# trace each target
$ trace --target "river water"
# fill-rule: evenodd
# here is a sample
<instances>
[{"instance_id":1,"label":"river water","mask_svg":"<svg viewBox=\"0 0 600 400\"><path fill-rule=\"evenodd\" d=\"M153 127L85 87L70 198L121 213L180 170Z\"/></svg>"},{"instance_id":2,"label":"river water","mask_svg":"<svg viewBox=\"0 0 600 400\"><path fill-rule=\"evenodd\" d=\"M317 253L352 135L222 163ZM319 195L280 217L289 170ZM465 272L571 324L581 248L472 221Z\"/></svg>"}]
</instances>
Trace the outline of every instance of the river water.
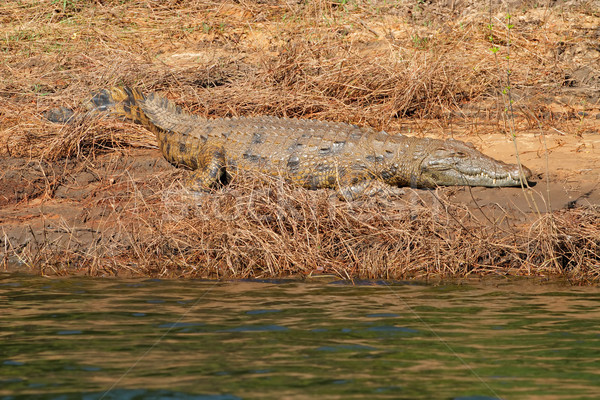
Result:
<instances>
[{"instance_id":1,"label":"river water","mask_svg":"<svg viewBox=\"0 0 600 400\"><path fill-rule=\"evenodd\" d=\"M139 280L135 281L72 278L58 279L0 274L0 399L269 399L374 399L600 399L600 291L593 287L544 286L518 283L495 283L434 286L400 282L322 283L290 282L229 282Z\"/></svg>"}]
</instances>

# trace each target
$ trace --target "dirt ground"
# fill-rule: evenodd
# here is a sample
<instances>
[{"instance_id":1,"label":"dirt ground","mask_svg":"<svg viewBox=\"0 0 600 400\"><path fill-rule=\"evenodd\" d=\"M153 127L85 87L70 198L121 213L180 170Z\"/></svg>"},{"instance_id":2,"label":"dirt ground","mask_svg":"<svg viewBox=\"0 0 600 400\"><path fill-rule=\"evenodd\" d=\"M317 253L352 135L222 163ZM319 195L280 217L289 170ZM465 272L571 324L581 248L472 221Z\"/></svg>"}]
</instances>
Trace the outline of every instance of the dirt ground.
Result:
<instances>
[{"instance_id":1,"label":"dirt ground","mask_svg":"<svg viewBox=\"0 0 600 400\"><path fill-rule=\"evenodd\" d=\"M596 219L600 197L600 17L599 2L503 2L490 11L486 1L396 2L324 2L265 1L231 2L192 1L161 5L142 0L128 2L63 2L45 5L32 1L0 6L2 49L6 56L0 65L0 249L3 270L56 274L261 277L328 273L347 278L361 267L345 267L333 243L331 267L319 267L282 252L286 267L279 271L261 263L260 256L240 256L248 268L244 273L230 258L216 254L211 239L198 236L196 245L186 242L170 248L171 235L182 238L186 218L214 200L203 197L183 201L181 180L188 172L175 169L162 158L151 135L131 123L97 118L74 125L50 124L43 112L60 105L75 108L95 89L126 83L165 93L191 112L211 117L264 114L352 122L399 134L470 140L481 151L505 162L515 162L514 130L520 160L536 174L532 188L442 188L432 191L407 188L402 198L390 200L399 209L416 205L438 210L465 209L472 223L532 232L548 214L591 211ZM558 261L521 255L501 265L491 256L459 259L439 266L442 275L463 276L471 272L523 275L561 275L560 268L585 272L586 280L595 281L600 274L600 241L587 237L585 261ZM193 260L215 261L215 272L173 273L147 266L164 259L171 271L186 269ZM386 273L369 272L367 277L402 277L407 270L389 274L391 261L386 259ZM232 187L205 196L237 196L244 187ZM413 263L409 276L425 267L411 256L396 262ZM351 258L357 263L374 256L362 247ZM441 241L454 250L462 244L451 233ZM541 271L532 272L530 259L536 259ZM280 240L278 227L271 234L271 243ZM357 229L353 237L357 244L364 233ZM250 254L241 243L236 254ZM315 198L329 198L327 194L314 194ZM384 244L371 242L371 249Z\"/></svg>"},{"instance_id":2,"label":"dirt ground","mask_svg":"<svg viewBox=\"0 0 600 400\"><path fill-rule=\"evenodd\" d=\"M181 201L179 196L182 189L179 182L188 172L176 169L166 162L157 149L128 149L116 152L110 152L95 157L49 162L20 158L2 158L0 162L3 173L0 182L0 220L5 248L4 270L39 271L35 258L26 258L19 253L44 254L44 250L60 251L68 248L69 254L87 254L100 245L102 257L113 257L134 246L135 236L123 234L123 219L134 220L140 216L135 214L126 217L121 211L126 208L136 209L135 201L163 201L177 207L189 207L189 201ZM532 188L441 188L434 190L406 189L403 197L396 203L415 204L416 198L433 208L439 207L438 198L443 197L446 202L467 206L483 225L497 226L505 223L527 225L539 220L540 215L553 211L576 209L600 204L600 135L571 136L567 137L556 134L543 138L532 135L518 138L521 160L535 172L536 182ZM513 143L503 135L496 134L479 138L475 143L485 152L508 162L514 158ZM103 275L138 275L133 271L101 270L93 273ZM64 268L43 268L45 274L65 273ZM196 207L203 207L202 199L192 201ZM69 273L82 273L72 266ZM170 215L164 214L159 217L170 219ZM91 273L87 267L83 273ZM547 170L548 165L556 167ZM139 193L134 198L132 192Z\"/></svg>"}]
</instances>

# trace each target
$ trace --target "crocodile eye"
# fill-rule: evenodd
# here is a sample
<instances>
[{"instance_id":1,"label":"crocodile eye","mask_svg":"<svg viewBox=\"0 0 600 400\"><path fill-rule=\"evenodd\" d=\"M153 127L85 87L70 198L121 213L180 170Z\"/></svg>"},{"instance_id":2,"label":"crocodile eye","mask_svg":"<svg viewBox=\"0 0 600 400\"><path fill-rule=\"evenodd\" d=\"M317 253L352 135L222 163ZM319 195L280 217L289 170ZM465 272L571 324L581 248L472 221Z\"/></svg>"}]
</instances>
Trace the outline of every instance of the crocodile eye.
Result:
<instances>
[{"instance_id":1,"label":"crocodile eye","mask_svg":"<svg viewBox=\"0 0 600 400\"><path fill-rule=\"evenodd\" d=\"M453 157L462 158L466 158L467 156L467 154L463 152L459 151L457 151L452 154Z\"/></svg>"}]
</instances>

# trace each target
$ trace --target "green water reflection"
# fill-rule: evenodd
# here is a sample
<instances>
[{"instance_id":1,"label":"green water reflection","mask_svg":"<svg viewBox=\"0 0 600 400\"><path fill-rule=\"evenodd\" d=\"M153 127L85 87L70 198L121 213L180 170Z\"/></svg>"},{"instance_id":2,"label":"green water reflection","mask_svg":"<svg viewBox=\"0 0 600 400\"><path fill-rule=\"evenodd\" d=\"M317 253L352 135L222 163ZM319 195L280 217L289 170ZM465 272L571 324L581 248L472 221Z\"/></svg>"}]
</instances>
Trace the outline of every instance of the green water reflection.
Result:
<instances>
[{"instance_id":1,"label":"green water reflection","mask_svg":"<svg viewBox=\"0 0 600 400\"><path fill-rule=\"evenodd\" d=\"M162 398L223 399L272 398L517 399L597 399L600 395L600 293L597 288L553 287L516 284L444 286L370 283L359 285L262 282L130 281L80 279L49 279L26 276L0 275L0 399L19 398L93 399Z\"/></svg>"}]
</instances>

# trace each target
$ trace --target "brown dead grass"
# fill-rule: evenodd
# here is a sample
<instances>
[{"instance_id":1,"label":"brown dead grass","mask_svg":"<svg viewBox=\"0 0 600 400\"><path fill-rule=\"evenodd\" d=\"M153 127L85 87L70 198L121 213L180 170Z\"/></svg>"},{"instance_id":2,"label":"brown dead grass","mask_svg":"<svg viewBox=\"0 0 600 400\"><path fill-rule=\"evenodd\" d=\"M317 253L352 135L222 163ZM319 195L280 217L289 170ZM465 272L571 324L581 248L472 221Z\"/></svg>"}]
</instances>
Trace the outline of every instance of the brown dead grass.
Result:
<instances>
[{"instance_id":1,"label":"brown dead grass","mask_svg":"<svg viewBox=\"0 0 600 400\"><path fill-rule=\"evenodd\" d=\"M392 132L423 134L426 126L454 124L474 134L505 128L507 54L510 50L511 86L518 127L554 128L572 135L590 129L586 118L571 119L579 110L597 110L599 105L576 97L555 101L564 87L575 84L572 72L593 64L580 52L582 44L595 45L590 33L600 17L591 7L534 7L526 2L512 11L514 28L507 29L502 7L487 10L488 2L440 2L411 2L263 1L88 1L44 2L25 0L0 4L0 154L51 160L111 151L124 147L155 147L154 137L139 128L119 121L88 119L74 125L56 125L45 121L41 113L55 106L75 107L94 90L119 84L136 85L147 91L162 91L192 112L211 117L264 114L352 122ZM469 276L474 274L562 276L580 283L599 281L599 209L593 208L556 212L521 226L489 224L474 215L470 208L448 204L442 197L433 204L411 196L411 201L377 198L349 203L331 201L327 192L311 192L287 187L274 180L245 176L226 189L195 200L183 197L170 185L153 187L150 192L137 192L138 183L131 182L131 191L119 197L103 197L90 207L107 206L105 225L112 229L96 228L97 239L83 251L75 242L56 243L45 240L43 232L37 232L38 242L25 245L3 243L10 253L45 273L71 273L73 264L93 275L130 273L158 276L233 278L331 274L346 278L387 278L446 276ZM496 56L489 49L498 45Z\"/></svg>"},{"instance_id":2,"label":"brown dead grass","mask_svg":"<svg viewBox=\"0 0 600 400\"><path fill-rule=\"evenodd\" d=\"M95 241L80 244L74 235L69 239L52 239L42 232L37 232L37 239L24 246L14 246L12 255L17 254L20 261L43 274L68 275L80 272L94 276L105 275L232 279L288 277L305 278L331 275L345 279L453 279L477 276L524 276L566 280L574 284L597 283L600 279L600 207L588 207L545 215L531 223L516 224L507 220L491 224L478 217L472 208L447 201L444 191L430 192L408 190L401 198L390 196L371 197L352 202L339 201L326 191L309 191L292 187L270 177L243 175L226 188L207 194L193 194L168 181L124 182L127 188L109 189L84 206L93 209L104 208L105 213L96 226ZM65 224L62 228L66 238L75 228Z\"/></svg>"},{"instance_id":3,"label":"brown dead grass","mask_svg":"<svg viewBox=\"0 0 600 400\"><path fill-rule=\"evenodd\" d=\"M359 123L392 132L401 130L407 118L437 118L436 123L447 124L449 118L461 120L474 130L504 129L506 72L510 67L514 104L521 126L534 127L560 124L582 109L599 106L575 100L560 104L560 117L553 119L546 97L556 98L556 90L571 84L569 73L578 66L592 65L581 53L581 42L593 46L593 38L587 38L588 28L600 19L583 6L570 9L568 15L562 7L532 7L525 3L514 11L513 28L506 28L505 11L500 4L489 12L487 2L447 5L422 2L355 2L317 1L300 4L288 1L250 2L183 1L175 2L73 0L56 2L25 1L3 3L0 10L3 62L0 68L0 149L4 154L61 157L99 146L153 145L153 137L138 133L132 138L130 129L108 129L104 126L81 129L77 138L70 132L42 121L41 112L60 105L74 108L94 90L119 84L139 86L148 91L162 91L193 112L209 116L268 114ZM558 129L568 132L582 128L580 123ZM55 143L49 152L47 144L50 137L67 143ZM504 59L510 53L510 66ZM496 55L489 49L499 47Z\"/></svg>"}]
</instances>

